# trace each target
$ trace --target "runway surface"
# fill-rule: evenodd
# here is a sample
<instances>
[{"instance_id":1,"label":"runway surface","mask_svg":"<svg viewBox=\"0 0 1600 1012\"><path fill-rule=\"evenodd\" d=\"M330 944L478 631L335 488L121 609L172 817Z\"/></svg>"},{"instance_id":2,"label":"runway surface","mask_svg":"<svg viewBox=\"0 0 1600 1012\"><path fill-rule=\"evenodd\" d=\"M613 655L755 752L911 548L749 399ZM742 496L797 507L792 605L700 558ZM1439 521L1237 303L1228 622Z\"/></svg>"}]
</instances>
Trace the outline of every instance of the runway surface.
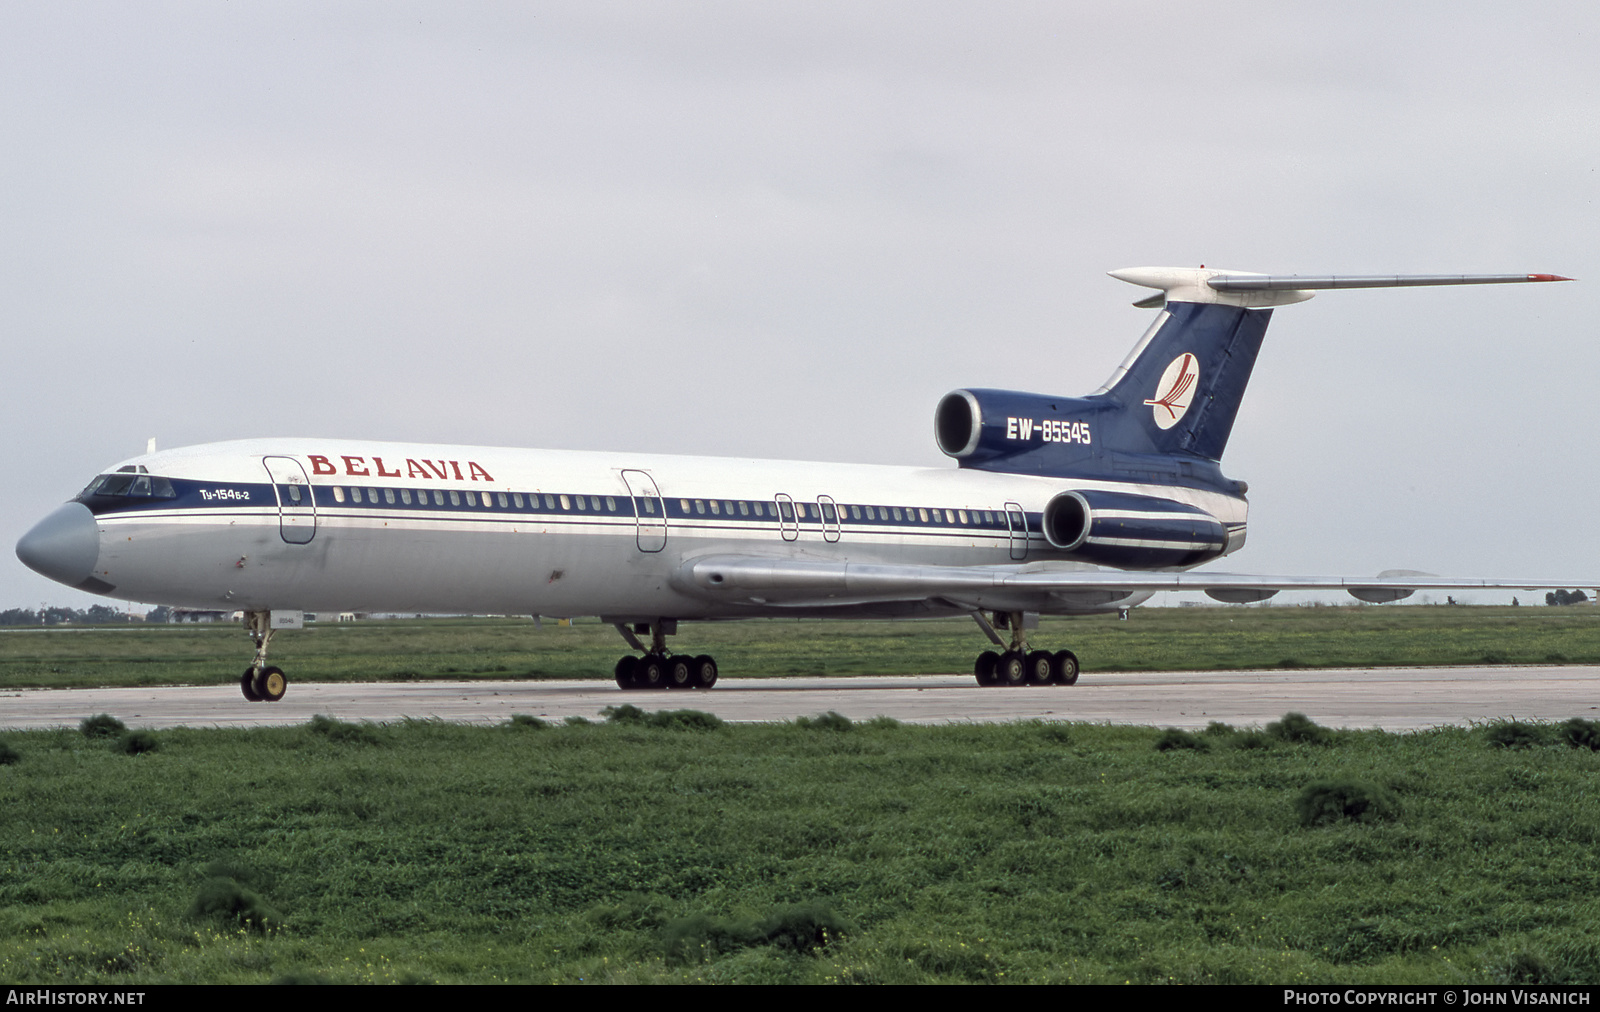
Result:
<instances>
[{"instance_id":1,"label":"runway surface","mask_svg":"<svg viewBox=\"0 0 1600 1012\"><path fill-rule=\"evenodd\" d=\"M724 679L711 691L622 692L610 681L351 683L291 684L284 700L274 704L245 702L236 686L0 691L0 730L74 726L85 716L108 712L132 727L231 727L302 724L318 713L346 720L396 721L409 717L496 724L519 712L557 721L573 715L599 720L602 708L627 701L646 709L699 708L731 721L783 721L833 710L856 720L885 715L907 723L999 722L1031 719L1202 728L1215 719L1237 725L1260 725L1297 710L1326 726L1407 730L1501 719L1562 720L1576 716L1594 719L1600 706L1600 667L1493 667L1345 669L1088 674L1075 687L978 688L970 676L942 675L846 678Z\"/></svg>"}]
</instances>

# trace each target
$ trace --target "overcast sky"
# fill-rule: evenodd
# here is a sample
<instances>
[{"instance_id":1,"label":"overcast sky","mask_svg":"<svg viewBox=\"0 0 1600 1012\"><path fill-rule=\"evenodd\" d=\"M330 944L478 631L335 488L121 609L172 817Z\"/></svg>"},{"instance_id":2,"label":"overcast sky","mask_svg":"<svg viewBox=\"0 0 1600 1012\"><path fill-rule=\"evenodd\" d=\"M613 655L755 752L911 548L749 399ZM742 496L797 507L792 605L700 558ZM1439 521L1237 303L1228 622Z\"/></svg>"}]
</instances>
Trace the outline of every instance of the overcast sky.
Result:
<instances>
[{"instance_id":1,"label":"overcast sky","mask_svg":"<svg viewBox=\"0 0 1600 1012\"><path fill-rule=\"evenodd\" d=\"M1100 385L1149 322L1138 290L1104 276L1119 266L1201 264L1274 273L1556 272L1583 279L1574 285L1331 293L1277 312L1223 466L1252 487L1249 545L1219 568L1251 573L1370 574L1387 568L1600 582L1596 503L1600 7L1592 3L750 3L81 3L13 1L0 5L0 292L7 481L0 488L0 539L7 545L105 466L145 449L252 436L301 435L954 466L934 448L931 414L944 392L971 385L1082 395ZM96 602L33 574L8 554L0 572L0 607Z\"/></svg>"}]
</instances>

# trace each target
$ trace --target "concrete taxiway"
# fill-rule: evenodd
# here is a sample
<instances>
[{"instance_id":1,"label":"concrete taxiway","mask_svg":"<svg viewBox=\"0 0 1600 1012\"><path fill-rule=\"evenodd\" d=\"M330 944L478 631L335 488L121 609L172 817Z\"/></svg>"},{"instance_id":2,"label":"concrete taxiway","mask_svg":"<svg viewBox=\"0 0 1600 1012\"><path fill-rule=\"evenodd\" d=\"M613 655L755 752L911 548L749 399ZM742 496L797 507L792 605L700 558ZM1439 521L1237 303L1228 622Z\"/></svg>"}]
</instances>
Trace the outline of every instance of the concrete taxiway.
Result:
<instances>
[{"instance_id":1,"label":"concrete taxiway","mask_svg":"<svg viewBox=\"0 0 1600 1012\"><path fill-rule=\"evenodd\" d=\"M396 721L409 718L495 724L519 712L557 721L574 715L597 720L603 707L628 701L646 709L695 708L735 721L783 721L833 710L854 719L888 716L907 723L996 722L1030 719L1201 728L1214 719L1241 726L1263 724L1296 710L1327 726L1401 731L1502 719L1547 720L1600 716L1600 667L1551 666L1529 666L1291 670L1087 674L1073 687L978 688L968 675L839 678L725 679L710 691L621 692L610 681L537 681L292 684L280 703L249 703L231 686L0 691L0 730L74 726L84 716L108 712L133 727L240 727L299 724L320 713L346 720Z\"/></svg>"}]
</instances>

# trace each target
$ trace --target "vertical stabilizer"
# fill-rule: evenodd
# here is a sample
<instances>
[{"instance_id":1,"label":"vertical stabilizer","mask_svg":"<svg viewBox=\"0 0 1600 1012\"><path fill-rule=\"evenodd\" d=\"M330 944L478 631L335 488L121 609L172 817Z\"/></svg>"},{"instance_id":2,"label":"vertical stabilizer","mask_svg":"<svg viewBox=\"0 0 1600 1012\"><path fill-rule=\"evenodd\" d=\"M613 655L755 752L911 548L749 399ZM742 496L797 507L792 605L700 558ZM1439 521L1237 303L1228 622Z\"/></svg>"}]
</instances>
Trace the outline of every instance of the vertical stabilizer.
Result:
<instances>
[{"instance_id":1,"label":"vertical stabilizer","mask_svg":"<svg viewBox=\"0 0 1600 1012\"><path fill-rule=\"evenodd\" d=\"M1221 459L1272 314L1271 309L1249 309L1231 305L1169 302L1146 340L1102 395L1119 406L1106 437L1110 448L1133 453L1188 453L1212 460Z\"/></svg>"},{"instance_id":2,"label":"vertical stabilizer","mask_svg":"<svg viewBox=\"0 0 1600 1012\"><path fill-rule=\"evenodd\" d=\"M1317 290L1505 283L1571 280L1550 274L1487 275L1277 276L1201 268L1145 268L1114 270L1110 276L1161 292L1135 305L1162 308L1159 318L1105 386L1095 393L1117 403L1114 421L1106 433L1111 449L1134 453L1185 453L1219 461L1226 445L1274 307L1310 300Z\"/></svg>"}]
</instances>

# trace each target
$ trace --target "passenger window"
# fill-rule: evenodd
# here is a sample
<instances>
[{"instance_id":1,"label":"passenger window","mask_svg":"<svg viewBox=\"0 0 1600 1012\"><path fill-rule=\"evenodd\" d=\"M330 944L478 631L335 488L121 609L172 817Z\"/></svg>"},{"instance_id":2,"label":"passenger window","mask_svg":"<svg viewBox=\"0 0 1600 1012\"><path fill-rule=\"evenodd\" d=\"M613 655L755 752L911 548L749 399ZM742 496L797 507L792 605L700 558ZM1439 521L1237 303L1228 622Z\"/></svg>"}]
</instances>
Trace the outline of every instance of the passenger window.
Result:
<instances>
[{"instance_id":1,"label":"passenger window","mask_svg":"<svg viewBox=\"0 0 1600 1012\"><path fill-rule=\"evenodd\" d=\"M646 514L647 513L653 515L655 511L655 503L654 498L646 497L642 500Z\"/></svg>"},{"instance_id":2,"label":"passenger window","mask_svg":"<svg viewBox=\"0 0 1600 1012\"><path fill-rule=\"evenodd\" d=\"M574 497L576 501L576 505L578 510L582 511L586 510L585 496L578 495Z\"/></svg>"},{"instance_id":3,"label":"passenger window","mask_svg":"<svg viewBox=\"0 0 1600 1012\"><path fill-rule=\"evenodd\" d=\"M764 517L763 505L761 502L757 501L752 504L754 513L758 517Z\"/></svg>"},{"instance_id":4,"label":"passenger window","mask_svg":"<svg viewBox=\"0 0 1600 1012\"><path fill-rule=\"evenodd\" d=\"M571 502L567 494L560 494L559 499L560 505L562 510L571 510Z\"/></svg>"},{"instance_id":5,"label":"passenger window","mask_svg":"<svg viewBox=\"0 0 1600 1012\"><path fill-rule=\"evenodd\" d=\"M384 491L385 502L388 504L394 504L396 500L395 493L392 488L385 488Z\"/></svg>"},{"instance_id":6,"label":"passenger window","mask_svg":"<svg viewBox=\"0 0 1600 1012\"><path fill-rule=\"evenodd\" d=\"M361 489L358 487L353 487L350 489L351 501L354 503L361 503L362 501Z\"/></svg>"},{"instance_id":7,"label":"passenger window","mask_svg":"<svg viewBox=\"0 0 1600 1012\"><path fill-rule=\"evenodd\" d=\"M556 501L551 494L545 494L543 497L545 508L554 510Z\"/></svg>"},{"instance_id":8,"label":"passenger window","mask_svg":"<svg viewBox=\"0 0 1600 1012\"><path fill-rule=\"evenodd\" d=\"M616 512L616 505L614 497L608 495L605 499L605 507L608 512Z\"/></svg>"},{"instance_id":9,"label":"passenger window","mask_svg":"<svg viewBox=\"0 0 1600 1012\"><path fill-rule=\"evenodd\" d=\"M509 499L506 493L502 492L496 494L498 503L501 508L509 508ZM519 495L517 505L520 506L521 504Z\"/></svg>"},{"instance_id":10,"label":"passenger window","mask_svg":"<svg viewBox=\"0 0 1600 1012\"><path fill-rule=\"evenodd\" d=\"M808 519L807 507L803 502L795 504L796 511L800 519Z\"/></svg>"},{"instance_id":11,"label":"passenger window","mask_svg":"<svg viewBox=\"0 0 1600 1012\"><path fill-rule=\"evenodd\" d=\"M957 512L962 525L968 525L968 516L965 510L961 510Z\"/></svg>"},{"instance_id":12,"label":"passenger window","mask_svg":"<svg viewBox=\"0 0 1600 1012\"><path fill-rule=\"evenodd\" d=\"M861 513L859 507L855 505L850 505L849 510L852 519L857 520L861 520Z\"/></svg>"},{"instance_id":13,"label":"passenger window","mask_svg":"<svg viewBox=\"0 0 1600 1012\"><path fill-rule=\"evenodd\" d=\"M749 516L749 505L747 501L740 501L739 506L740 516Z\"/></svg>"},{"instance_id":14,"label":"passenger window","mask_svg":"<svg viewBox=\"0 0 1600 1012\"><path fill-rule=\"evenodd\" d=\"M720 515L720 503L716 500L711 500L710 505L711 513L714 515Z\"/></svg>"},{"instance_id":15,"label":"passenger window","mask_svg":"<svg viewBox=\"0 0 1600 1012\"><path fill-rule=\"evenodd\" d=\"M451 506L457 506L461 505L460 496L457 490L452 489L448 491Z\"/></svg>"},{"instance_id":16,"label":"passenger window","mask_svg":"<svg viewBox=\"0 0 1600 1012\"><path fill-rule=\"evenodd\" d=\"M435 489L433 492L433 500L435 505L444 505L444 494L443 490Z\"/></svg>"},{"instance_id":17,"label":"passenger window","mask_svg":"<svg viewBox=\"0 0 1600 1012\"><path fill-rule=\"evenodd\" d=\"M704 515L706 511L704 500L695 499L694 502L695 513Z\"/></svg>"},{"instance_id":18,"label":"passenger window","mask_svg":"<svg viewBox=\"0 0 1600 1012\"><path fill-rule=\"evenodd\" d=\"M343 488L339 486L334 486L332 489L334 500L338 503L342 503L345 501L345 497Z\"/></svg>"},{"instance_id":19,"label":"passenger window","mask_svg":"<svg viewBox=\"0 0 1600 1012\"><path fill-rule=\"evenodd\" d=\"M410 489L400 489L401 504L410 505L412 501Z\"/></svg>"},{"instance_id":20,"label":"passenger window","mask_svg":"<svg viewBox=\"0 0 1600 1012\"><path fill-rule=\"evenodd\" d=\"M902 520L902 515L900 507L893 507L893 517L896 522Z\"/></svg>"}]
</instances>

